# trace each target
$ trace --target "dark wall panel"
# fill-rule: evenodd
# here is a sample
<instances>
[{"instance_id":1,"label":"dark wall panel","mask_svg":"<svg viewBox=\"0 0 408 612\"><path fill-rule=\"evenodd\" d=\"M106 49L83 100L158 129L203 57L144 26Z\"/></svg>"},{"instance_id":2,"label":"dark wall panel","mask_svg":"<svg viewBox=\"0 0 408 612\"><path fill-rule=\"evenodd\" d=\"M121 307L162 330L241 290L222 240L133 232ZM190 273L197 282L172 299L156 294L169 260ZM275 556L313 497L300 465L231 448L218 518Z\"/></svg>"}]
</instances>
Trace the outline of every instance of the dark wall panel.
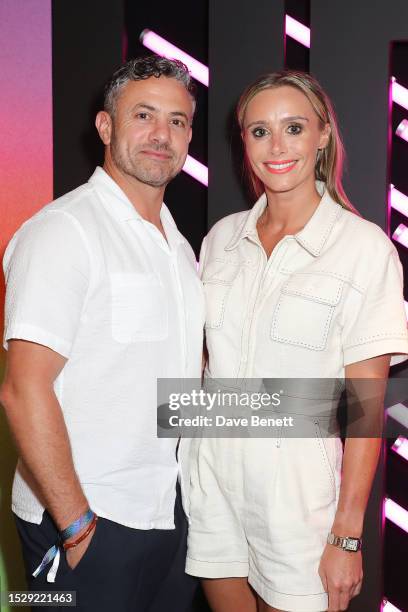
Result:
<instances>
[{"instance_id":1,"label":"dark wall panel","mask_svg":"<svg viewBox=\"0 0 408 612\"><path fill-rule=\"evenodd\" d=\"M311 0L311 37L310 70L317 77L334 101L347 152L348 162L345 177L345 188L351 200L363 216L375 222L385 229L387 224L387 190L389 178L389 74L391 40L408 38L408 3L404 0L396 0L390 3L379 0L355 0L352 5L341 0ZM384 470L382 462L378 470L367 512L364 535L365 578L361 595L350 606L350 612L379 609L383 586L381 516Z\"/></svg>"},{"instance_id":2,"label":"dark wall panel","mask_svg":"<svg viewBox=\"0 0 408 612\"><path fill-rule=\"evenodd\" d=\"M62 0L53 0L52 6L53 50L53 115L54 145L54 194L56 198L87 180L97 164L103 161L103 147L99 140L94 124L95 115L100 106L100 93L106 80L121 62L122 54L123 10L122 2L113 2L109 0L84 0L79 3Z\"/></svg>"},{"instance_id":3,"label":"dark wall panel","mask_svg":"<svg viewBox=\"0 0 408 612\"><path fill-rule=\"evenodd\" d=\"M209 0L209 55L210 77L209 103L209 181L208 222L210 227L219 219L227 214L245 209L252 203L245 194L242 184L240 141L234 118L234 109L239 96L247 85L262 73L282 69L284 60L284 0L252 3L247 0L238 0L233 4L227 0Z\"/></svg>"},{"instance_id":4,"label":"dark wall panel","mask_svg":"<svg viewBox=\"0 0 408 612\"><path fill-rule=\"evenodd\" d=\"M287 69L309 71L309 49L289 36L285 36L285 68ZM310 28L310 0L285 0L285 14L300 22L302 24Z\"/></svg>"},{"instance_id":5,"label":"dark wall panel","mask_svg":"<svg viewBox=\"0 0 408 612\"><path fill-rule=\"evenodd\" d=\"M140 43L139 39L141 31L147 28L152 30L204 64L208 65L208 0L178 0L177 5L170 3L142 3L137 0L125 0L125 48L126 58L149 54L152 53ZM202 239L206 232L207 222L207 188L183 172L166 188L165 200L171 211L181 232L185 235L198 255ZM207 166L207 87L197 82L197 109L193 126L193 136L190 146L189 154Z\"/></svg>"},{"instance_id":6,"label":"dark wall panel","mask_svg":"<svg viewBox=\"0 0 408 612\"><path fill-rule=\"evenodd\" d=\"M342 0L311 0L311 39L310 68L334 100L348 155L348 167L345 179L346 192L363 216L386 228L386 220L388 100L389 70L389 47L391 39L408 38L408 3L404 0L395 0L389 3L379 0L355 0L352 5Z\"/></svg>"}]
</instances>

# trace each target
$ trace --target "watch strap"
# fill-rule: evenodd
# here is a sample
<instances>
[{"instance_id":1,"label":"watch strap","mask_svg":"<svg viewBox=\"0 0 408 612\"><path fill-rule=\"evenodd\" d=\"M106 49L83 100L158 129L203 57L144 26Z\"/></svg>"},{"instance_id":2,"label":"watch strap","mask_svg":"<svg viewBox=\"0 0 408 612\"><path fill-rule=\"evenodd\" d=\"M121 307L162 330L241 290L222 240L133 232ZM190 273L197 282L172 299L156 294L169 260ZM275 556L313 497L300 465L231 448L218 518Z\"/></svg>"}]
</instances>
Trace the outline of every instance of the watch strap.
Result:
<instances>
[{"instance_id":1,"label":"watch strap","mask_svg":"<svg viewBox=\"0 0 408 612\"><path fill-rule=\"evenodd\" d=\"M349 536L339 536L331 532L328 534L327 541L328 543L347 551L352 552L356 552L361 549L362 545L362 540L363 539Z\"/></svg>"}]
</instances>

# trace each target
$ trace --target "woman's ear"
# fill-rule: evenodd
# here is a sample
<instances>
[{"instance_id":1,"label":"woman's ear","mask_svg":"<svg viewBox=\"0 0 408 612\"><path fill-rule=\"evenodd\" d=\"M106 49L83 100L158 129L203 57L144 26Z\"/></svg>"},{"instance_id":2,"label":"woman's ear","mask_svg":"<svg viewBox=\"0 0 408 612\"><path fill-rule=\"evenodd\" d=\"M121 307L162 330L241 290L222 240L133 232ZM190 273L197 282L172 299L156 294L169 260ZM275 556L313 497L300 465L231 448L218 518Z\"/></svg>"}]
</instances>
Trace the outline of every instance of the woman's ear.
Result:
<instances>
[{"instance_id":1,"label":"woman's ear","mask_svg":"<svg viewBox=\"0 0 408 612\"><path fill-rule=\"evenodd\" d=\"M317 148L322 149L326 148L329 142L329 140L331 132L331 128L329 123L326 123L321 133L319 141L319 146Z\"/></svg>"}]
</instances>

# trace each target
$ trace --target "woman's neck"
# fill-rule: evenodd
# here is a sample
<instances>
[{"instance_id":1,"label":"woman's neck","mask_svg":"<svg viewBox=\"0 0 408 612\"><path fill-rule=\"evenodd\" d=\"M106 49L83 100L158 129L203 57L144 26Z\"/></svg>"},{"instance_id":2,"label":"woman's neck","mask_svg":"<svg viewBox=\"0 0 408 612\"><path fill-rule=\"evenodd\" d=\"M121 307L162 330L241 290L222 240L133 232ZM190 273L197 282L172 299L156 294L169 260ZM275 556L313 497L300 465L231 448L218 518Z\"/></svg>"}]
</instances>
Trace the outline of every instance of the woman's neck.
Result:
<instances>
[{"instance_id":1,"label":"woman's neck","mask_svg":"<svg viewBox=\"0 0 408 612\"><path fill-rule=\"evenodd\" d=\"M266 191L267 199L267 206L262 216L262 224L266 225L274 232L293 234L302 229L313 214L322 198L317 191L314 183L310 187L300 186L296 189L284 192L273 192L267 189Z\"/></svg>"}]
</instances>

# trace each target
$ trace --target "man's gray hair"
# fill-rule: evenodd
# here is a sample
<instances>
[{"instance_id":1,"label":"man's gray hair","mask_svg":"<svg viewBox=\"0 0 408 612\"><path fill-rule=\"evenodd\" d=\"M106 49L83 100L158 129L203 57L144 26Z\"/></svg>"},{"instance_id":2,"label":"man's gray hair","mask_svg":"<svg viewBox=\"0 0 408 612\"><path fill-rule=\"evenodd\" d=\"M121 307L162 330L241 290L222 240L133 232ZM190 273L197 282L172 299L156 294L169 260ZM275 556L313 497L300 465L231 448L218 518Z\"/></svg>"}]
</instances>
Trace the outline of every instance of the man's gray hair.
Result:
<instances>
[{"instance_id":1,"label":"man's gray hair","mask_svg":"<svg viewBox=\"0 0 408 612\"><path fill-rule=\"evenodd\" d=\"M173 59L172 60L156 55L147 56L131 59L114 72L111 78L105 86L104 95L104 110L113 117L115 113L117 98L122 88L130 81L135 81L147 79L151 77L158 78L162 76L175 79L184 85L185 89L190 95L193 101L193 108L195 108L195 86L187 67L183 62Z\"/></svg>"}]
</instances>

